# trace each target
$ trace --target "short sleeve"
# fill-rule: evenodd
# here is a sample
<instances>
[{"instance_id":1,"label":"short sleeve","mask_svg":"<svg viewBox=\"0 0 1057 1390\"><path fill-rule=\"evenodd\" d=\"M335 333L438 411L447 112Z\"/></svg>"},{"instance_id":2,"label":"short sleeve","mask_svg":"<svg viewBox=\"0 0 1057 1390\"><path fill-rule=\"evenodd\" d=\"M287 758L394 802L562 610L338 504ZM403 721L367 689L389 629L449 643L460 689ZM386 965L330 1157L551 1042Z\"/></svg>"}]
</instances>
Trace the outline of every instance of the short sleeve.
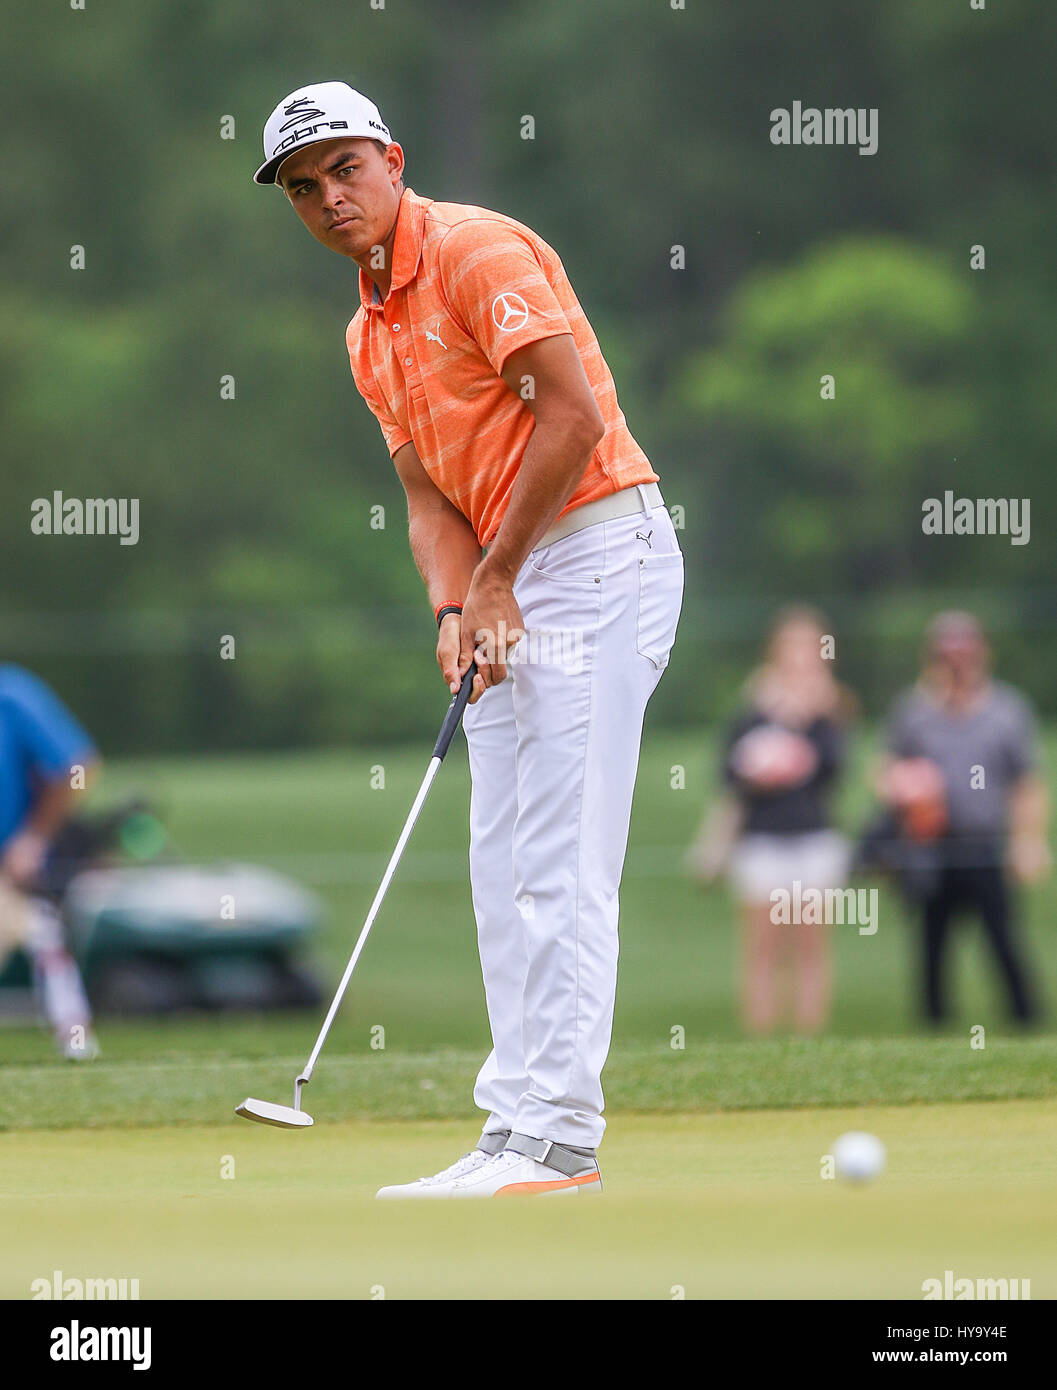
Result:
<instances>
[{"instance_id":1,"label":"short sleeve","mask_svg":"<svg viewBox=\"0 0 1057 1390\"><path fill-rule=\"evenodd\" d=\"M738 714L728 727L724 735L719 772L720 781L728 788L734 790L744 790L744 782L735 770L733 758L734 749L744 735L760 722L755 712L747 711Z\"/></svg>"},{"instance_id":2,"label":"short sleeve","mask_svg":"<svg viewBox=\"0 0 1057 1390\"><path fill-rule=\"evenodd\" d=\"M1011 779L1016 781L1037 769L1038 761L1037 753L1038 737L1036 718L1030 702L1018 692L1009 691L1008 738L1006 748L1006 756Z\"/></svg>"},{"instance_id":3,"label":"short sleeve","mask_svg":"<svg viewBox=\"0 0 1057 1390\"><path fill-rule=\"evenodd\" d=\"M439 256L441 284L448 303L487 358L498 375L512 351L546 338L573 332L534 247L514 229L497 220L475 219L457 224L444 237Z\"/></svg>"},{"instance_id":4,"label":"short sleeve","mask_svg":"<svg viewBox=\"0 0 1057 1390\"><path fill-rule=\"evenodd\" d=\"M64 777L75 763L93 758L96 751L88 735L65 706L42 680L21 668L8 668L4 674L2 696L10 720L28 763L42 777L53 780Z\"/></svg>"},{"instance_id":5,"label":"short sleeve","mask_svg":"<svg viewBox=\"0 0 1057 1390\"><path fill-rule=\"evenodd\" d=\"M401 448L412 441L412 437L395 419L381 401L360 391L378 422L391 458Z\"/></svg>"},{"instance_id":6,"label":"short sleeve","mask_svg":"<svg viewBox=\"0 0 1057 1390\"><path fill-rule=\"evenodd\" d=\"M891 756L898 759L918 756L919 752L912 734L913 716L913 693L907 692L898 697L891 712L885 731L885 747Z\"/></svg>"},{"instance_id":7,"label":"short sleeve","mask_svg":"<svg viewBox=\"0 0 1057 1390\"><path fill-rule=\"evenodd\" d=\"M814 777L817 782L824 782L833 779L841 770L844 761L845 749L845 740L843 730L835 720L823 717L815 721L808 734L816 749L818 756L818 764Z\"/></svg>"}]
</instances>

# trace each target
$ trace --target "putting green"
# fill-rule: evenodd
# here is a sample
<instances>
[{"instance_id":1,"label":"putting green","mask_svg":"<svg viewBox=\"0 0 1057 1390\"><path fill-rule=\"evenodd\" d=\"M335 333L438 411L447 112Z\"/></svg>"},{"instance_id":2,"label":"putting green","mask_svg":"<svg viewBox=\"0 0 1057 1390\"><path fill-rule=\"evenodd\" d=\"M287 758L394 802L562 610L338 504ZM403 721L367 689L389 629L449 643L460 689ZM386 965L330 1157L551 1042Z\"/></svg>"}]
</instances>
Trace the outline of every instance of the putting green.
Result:
<instances>
[{"instance_id":1,"label":"putting green","mask_svg":"<svg viewBox=\"0 0 1057 1390\"><path fill-rule=\"evenodd\" d=\"M233 1121L230 1126L13 1132L0 1135L0 1197L4 1234L0 1297L29 1298L33 1279L138 1278L141 1298L675 1297L922 1298L922 1282L953 1270L954 1278L1029 1279L1032 1300L1057 1297L1057 1208L1053 1162L1057 1101L1038 1100L899 1107L613 1117L604 1150L605 1196L488 1202L375 1203L374 1188L441 1168L473 1141L472 1127L459 1123L322 1122L297 1134ZM820 1176L821 1160L840 1131L853 1128L873 1130L888 1145L888 1170L879 1181L858 1189Z\"/></svg>"}]
</instances>

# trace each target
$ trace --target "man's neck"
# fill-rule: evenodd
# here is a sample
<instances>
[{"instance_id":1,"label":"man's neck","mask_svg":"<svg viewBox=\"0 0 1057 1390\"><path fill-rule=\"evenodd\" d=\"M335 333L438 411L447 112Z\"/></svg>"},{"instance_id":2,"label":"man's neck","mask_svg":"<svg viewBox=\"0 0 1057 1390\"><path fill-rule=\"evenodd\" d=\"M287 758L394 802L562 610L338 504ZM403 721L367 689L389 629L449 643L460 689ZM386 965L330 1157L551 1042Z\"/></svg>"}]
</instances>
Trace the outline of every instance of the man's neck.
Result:
<instances>
[{"instance_id":1,"label":"man's neck","mask_svg":"<svg viewBox=\"0 0 1057 1390\"><path fill-rule=\"evenodd\" d=\"M946 684L939 692L942 703L953 712L962 713L970 710L984 702L990 685L989 678L985 676L964 681L954 680Z\"/></svg>"},{"instance_id":2,"label":"man's neck","mask_svg":"<svg viewBox=\"0 0 1057 1390\"><path fill-rule=\"evenodd\" d=\"M391 228L382 242L370 249L364 258L356 258L356 263L363 272L376 286L378 298L383 303L391 288L393 255L400 203L398 203ZM377 255L379 244L382 251L381 258ZM372 263L381 259L381 266Z\"/></svg>"}]
</instances>

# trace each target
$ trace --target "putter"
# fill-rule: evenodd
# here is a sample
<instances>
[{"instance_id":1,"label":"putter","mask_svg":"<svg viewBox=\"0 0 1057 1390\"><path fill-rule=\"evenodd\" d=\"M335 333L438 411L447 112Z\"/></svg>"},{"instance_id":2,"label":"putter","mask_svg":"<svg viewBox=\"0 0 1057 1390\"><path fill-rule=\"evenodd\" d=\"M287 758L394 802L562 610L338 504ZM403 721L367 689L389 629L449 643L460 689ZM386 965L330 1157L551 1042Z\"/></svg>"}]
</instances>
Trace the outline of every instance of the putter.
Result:
<instances>
[{"instance_id":1,"label":"putter","mask_svg":"<svg viewBox=\"0 0 1057 1390\"><path fill-rule=\"evenodd\" d=\"M235 1113L249 1120L284 1128L306 1128L313 1125L313 1119L301 1106L303 1088L309 1081L366 941L427 796L462 717L472 691L473 679L479 667L473 662L463 678L458 692L453 696L439 734L429 765L335 995L305 1067L295 1080L293 1107L286 1106L250 1097L237 1106Z\"/></svg>"}]
</instances>

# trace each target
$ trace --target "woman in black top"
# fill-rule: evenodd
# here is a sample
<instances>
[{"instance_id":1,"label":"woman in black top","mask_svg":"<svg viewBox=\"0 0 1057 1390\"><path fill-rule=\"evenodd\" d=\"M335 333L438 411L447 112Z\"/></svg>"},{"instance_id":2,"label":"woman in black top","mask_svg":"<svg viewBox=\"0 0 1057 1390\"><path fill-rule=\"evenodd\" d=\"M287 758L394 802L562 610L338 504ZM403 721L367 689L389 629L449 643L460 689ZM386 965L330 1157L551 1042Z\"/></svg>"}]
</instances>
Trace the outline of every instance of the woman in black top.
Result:
<instances>
[{"instance_id":1,"label":"woman in black top","mask_svg":"<svg viewBox=\"0 0 1057 1390\"><path fill-rule=\"evenodd\" d=\"M832 675L825 621L809 609L797 608L781 613L770 634L763 663L747 684L747 705L729 729L723 749L722 780L736 809L737 828L728 862L732 883L741 904L743 925L742 1004L745 1025L754 1033L770 1032L784 1021L779 988L780 967L787 962L793 975L792 1021L798 1032L818 1032L828 1017L831 988L830 950L824 926L818 921L783 922L774 895L781 889L795 897L797 890L839 888L847 874L848 845L832 824L829 801L842 768L848 697Z\"/></svg>"}]
</instances>

